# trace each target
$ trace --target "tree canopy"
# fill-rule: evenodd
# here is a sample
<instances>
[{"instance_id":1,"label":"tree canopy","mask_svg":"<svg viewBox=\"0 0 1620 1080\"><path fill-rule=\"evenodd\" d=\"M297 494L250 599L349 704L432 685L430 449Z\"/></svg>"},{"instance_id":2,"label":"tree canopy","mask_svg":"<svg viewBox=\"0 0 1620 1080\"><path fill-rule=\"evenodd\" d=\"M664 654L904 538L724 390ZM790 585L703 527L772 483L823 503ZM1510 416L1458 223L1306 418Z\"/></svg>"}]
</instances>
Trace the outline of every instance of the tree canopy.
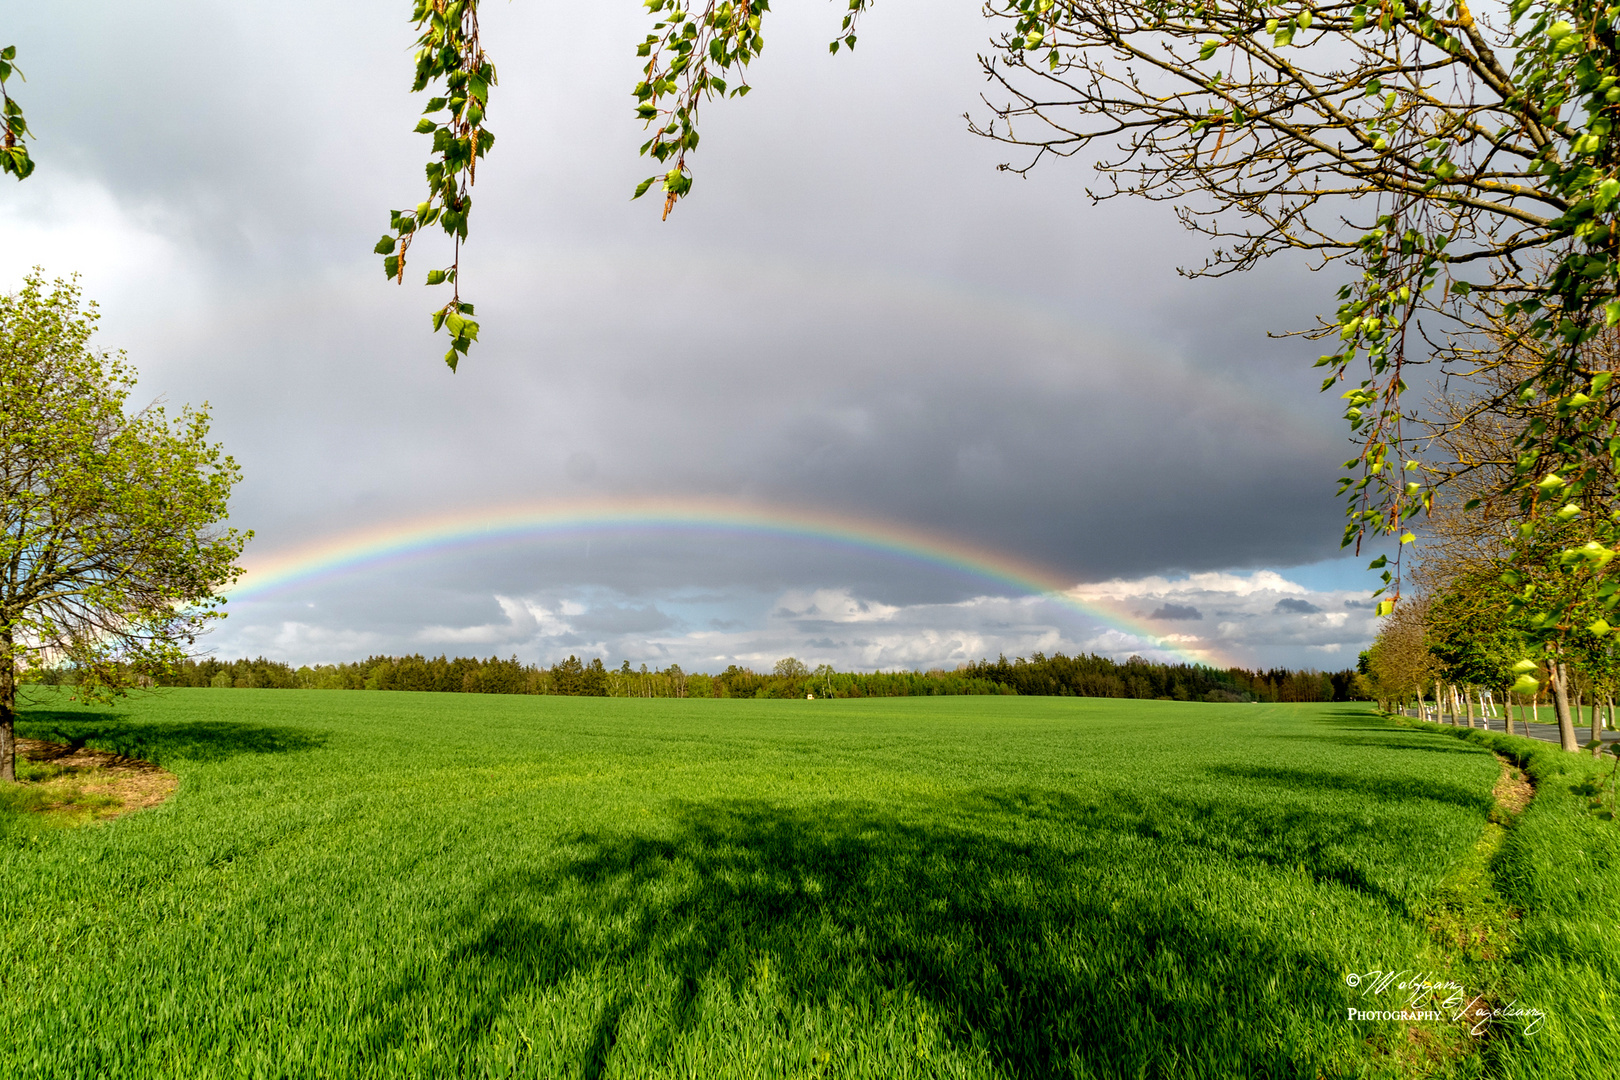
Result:
<instances>
[{"instance_id":1,"label":"tree canopy","mask_svg":"<svg viewBox=\"0 0 1620 1080\"><path fill-rule=\"evenodd\" d=\"M223 616L216 591L240 573L234 562L251 534L222 526L239 469L217 444L208 443L208 409L184 407L172 417L157 403L132 413L125 408L136 377L122 356L92 350L89 343L97 316L94 304L81 305L77 283L58 279L48 287L36 269L18 292L0 298L0 780L14 780L14 724L18 667L69 663L77 670L80 693L93 698L119 693L135 680L171 670L210 622Z\"/></svg>"}]
</instances>

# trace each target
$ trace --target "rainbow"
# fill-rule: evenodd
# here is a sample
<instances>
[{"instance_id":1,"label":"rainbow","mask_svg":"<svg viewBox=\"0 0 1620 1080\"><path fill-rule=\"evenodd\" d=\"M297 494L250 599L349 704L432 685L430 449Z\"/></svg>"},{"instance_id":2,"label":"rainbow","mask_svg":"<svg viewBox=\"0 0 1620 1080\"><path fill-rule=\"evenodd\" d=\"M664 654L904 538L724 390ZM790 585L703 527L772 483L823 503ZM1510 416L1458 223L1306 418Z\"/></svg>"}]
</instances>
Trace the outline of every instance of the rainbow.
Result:
<instances>
[{"instance_id":1,"label":"rainbow","mask_svg":"<svg viewBox=\"0 0 1620 1080\"><path fill-rule=\"evenodd\" d=\"M1016 593L1038 595L1150 644L1145 647L1172 654L1185 662L1222 667L1230 665L1211 650L1190 648L1113 602L1073 595L1075 585L1025 560L905 525L836 513L703 498L616 498L520 504L397 521L352 531L263 557L245 559L244 574L222 593L232 600L251 601L297 585L414 557L492 543L586 532L672 530L725 533L822 542L955 571L1010 587Z\"/></svg>"}]
</instances>

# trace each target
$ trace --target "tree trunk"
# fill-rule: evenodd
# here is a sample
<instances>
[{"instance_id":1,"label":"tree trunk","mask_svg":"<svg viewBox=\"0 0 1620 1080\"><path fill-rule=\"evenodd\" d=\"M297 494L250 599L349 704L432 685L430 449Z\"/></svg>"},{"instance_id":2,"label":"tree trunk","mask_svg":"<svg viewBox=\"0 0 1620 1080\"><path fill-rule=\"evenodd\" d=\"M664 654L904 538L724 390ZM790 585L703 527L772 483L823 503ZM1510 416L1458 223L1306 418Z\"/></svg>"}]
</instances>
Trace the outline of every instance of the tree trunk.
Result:
<instances>
[{"instance_id":1,"label":"tree trunk","mask_svg":"<svg viewBox=\"0 0 1620 1080\"><path fill-rule=\"evenodd\" d=\"M1533 696L1531 705L1532 717L1532 723L1539 723L1539 714L1538 709L1540 689ZM1529 729L1527 729L1527 734L1529 733Z\"/></svg>"},{"instance_id":2,"label":"tree trunk","mask_svg":"<svg viewBox=\"0 0 1620 1080\"><path fill-rule=\"evenodd\" d=\"M1554 694L1554 705L1558 724L1561 749L1573 752L1578 750L1570 708L1567 687L1567 673L1564 665L1559 663L1551 665Z\"/></svg>"},{"instance_id":3,"label":"tree trunk","mask_svg":"<svg viewBox=\"0 0 1620 1080\"><path fill-rule=\"evenodd\" d=\"M1491 712L1488 706L1485 691L1481 688L1476 687L1476 692L1478 696L1481 712L1482 727L1489 731L1490 728L1489 721L1491 717Z\"/></svg>"},{"instance_id":4,"label":"tree trunk","mask_svg":"<svg viewBox=\"0 0 1620 1080\"><path fill-rule=\"evenodd\" d=\"M1473 702L1466 689L1464 687L1460 692L1463 702L1469 728L1472 729L1475 727L1475 720Z\"/></svg>"},{"instance_id":5,"label":"tree trunk","mask_svg":"<svg viewBox=\"0 0 1620 1080\"><path fill-rule=\"evenodd\" d=\"M9 629L0 634L0 782L14 783L16 779L15 762L16 747L15 732L16 667L14 652L14 639Z\"/></svg>"},{"instance_id":6,"label":"tree trunk","mask_svg":"<svg viewBox=\"0 0 1620 1080\"><path fill-rule=\"evenodd\" d=\"M1603 748L1601 742L1602 732L1599 702L1595 693L1591 704L1590 723L1591 740L1599 744L1593 748L1593 757L1600 756Z\"/></svg>"},{"instance_id":7,"label":"tree trunk","mask_svg":"<svg viewBox=\"0 0 1620 1080\"><path fill-rule=\"evenodd\" d=\"M1510 736L1514 734L1513 723L1513 696L1511 691L1504 691L1504 703L1503 707L1505 731Z\"/></svg>"}]
</instances>

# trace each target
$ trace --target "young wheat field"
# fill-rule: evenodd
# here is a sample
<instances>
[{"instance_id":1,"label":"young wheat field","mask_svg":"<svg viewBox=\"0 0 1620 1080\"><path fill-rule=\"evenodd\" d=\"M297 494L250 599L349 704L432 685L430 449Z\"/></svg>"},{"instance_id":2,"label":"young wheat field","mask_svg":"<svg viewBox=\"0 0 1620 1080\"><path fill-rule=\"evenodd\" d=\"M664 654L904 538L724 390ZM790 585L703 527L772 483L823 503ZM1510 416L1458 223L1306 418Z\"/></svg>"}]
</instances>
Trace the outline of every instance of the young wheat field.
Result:
<instances>
[{"instance_id":1,"label":"young wheat field","mask_svg":"<svg viewBox=\"0 0 1620 1080\"><path fill-rule=\"evenodd\" d=\"M1385 1075L1608 1075L1613 1049L1614 961L1580 958L1585 933L1598 944L1618 910L1620 849L1550 773L1530 811L1546 836L1527 852L1491 795L1504 770L1484 745L1389 723L1361 705L1274 706L1001 697L817 701L603 699L321 691L180 690L93 710L35 689L19 733L152 759L180 777L169 801L110 821L67 826L40 814L0 813L0 1065L7 1077L1297 1077ZM1400 1010L1408 995L1350 986L1364 972L1431 972L1544 1008L1548 1020L1533 1034L1505 1022L1472 1039L1460 1023L1348 1018L1348 1009ZM1579 903L1596 930L1562 913L1566 889L1535 862L1590 858ZM1567 964L1584 971L1583 1001L1562 1000ZM1535 912L1551 909L1559 922L1536 947Z\"/></svg>"}]
</instances>

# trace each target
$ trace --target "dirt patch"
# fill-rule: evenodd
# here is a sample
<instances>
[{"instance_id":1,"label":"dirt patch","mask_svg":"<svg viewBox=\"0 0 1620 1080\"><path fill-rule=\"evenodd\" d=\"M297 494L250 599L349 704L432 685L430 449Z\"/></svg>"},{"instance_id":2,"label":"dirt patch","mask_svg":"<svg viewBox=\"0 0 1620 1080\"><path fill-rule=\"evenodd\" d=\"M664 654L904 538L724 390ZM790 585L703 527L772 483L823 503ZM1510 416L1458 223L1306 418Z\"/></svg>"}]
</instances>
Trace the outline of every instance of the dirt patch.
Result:
<instances>
[{"instance_id":1,"label":"dirt patch","mask_svg":"<svg viewBox=\"0 0 1620 1080\"><path fill-rule=\"evenodd\" d=\"M1493 795L1501 809L1515 817L1531 802L1535 794L1535 788L1525 773L1503 754L1495 754L1501 766L1501 773L1493 789Z\"/></svg>"},{"instance_id":2,"label":"dirt patch","mask_svg":"<svg viewBox=\"0 0 1620 1080\"><path fill-rule=\"evenodd\" d=\"M16 809L82 819L105 820L161 803L171 795L180 783L177 776L151 763L100 750L29 739L17 739L19 785L11 801Z\"/></svg>"}]
</instances>

